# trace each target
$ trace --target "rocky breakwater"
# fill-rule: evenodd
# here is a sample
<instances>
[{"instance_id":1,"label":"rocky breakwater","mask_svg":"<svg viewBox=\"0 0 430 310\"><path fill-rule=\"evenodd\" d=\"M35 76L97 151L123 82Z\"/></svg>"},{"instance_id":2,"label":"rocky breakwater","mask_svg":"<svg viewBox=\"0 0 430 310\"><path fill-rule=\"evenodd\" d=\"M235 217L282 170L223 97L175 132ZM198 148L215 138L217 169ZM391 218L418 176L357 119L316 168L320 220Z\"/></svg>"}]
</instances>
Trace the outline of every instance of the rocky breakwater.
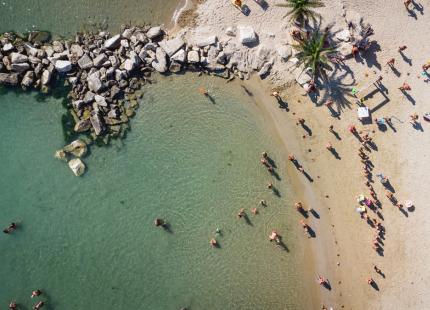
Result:
<instances>
[{"instance_id":1,"label":"rocky breakwater","mask_svg":"<svg viewBox=\"0 0 430 310\"><path fill-rule=\"evenodd\" d=\"M183 70L192 70L216 75L228 79L234 78L234 74L243 78L241 67L247 68L237 52L221 42L213 35L195 37L190 44L186 42L183 35L168 37L161 27L123 27L120 34L112 35L106 32L78 34L71 40L50 40L36 32L32 32L26 38L19 37L12 33L4 33L0 38L0 85L13 86L20 86L25 89L37 89L46 93L55 81L62 80L71 86L68 108L75 121L74 130L76 134L84 136L85 144L89 145L95 141L107 143L110 138L122 138L129 128L129 120L134 114L139 105L137 100L142 94L140 89L146 82L154 71L163 74L177 73ZM251 28L239 32L239 41L244 44L251 44L257 39ZM80 161L70 161L69 166L76 175L81 175L86 166ZM65 158L57 152L57 157Z\"/></svg>"}]
</instances>

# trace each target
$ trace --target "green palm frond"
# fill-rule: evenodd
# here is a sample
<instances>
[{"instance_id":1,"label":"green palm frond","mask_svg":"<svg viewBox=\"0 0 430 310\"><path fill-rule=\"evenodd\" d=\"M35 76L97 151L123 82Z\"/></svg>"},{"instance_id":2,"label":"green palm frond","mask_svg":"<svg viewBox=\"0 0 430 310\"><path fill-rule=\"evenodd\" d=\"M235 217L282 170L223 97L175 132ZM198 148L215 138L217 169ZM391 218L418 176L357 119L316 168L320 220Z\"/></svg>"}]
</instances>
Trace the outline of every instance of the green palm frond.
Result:
<instances>
[{"instance_id":1,"label":"green palm frond","mask_svg":"<svg viewBox=\"0 0 430 310\"><path fill-rule=\"evenodd\" d=\"M329 62L329 56L335 53L336 51L333 47L329 47L325 46L326 34L315 31L308 38L293 46L298 52L296 56L299 61L299 64L303 64L305 68L310 67L314 76L321 74L326 70L330 70L332 69L328 62Z\"/></svg>"},{"instance_id":2,"label":"green palm frond","mask_svg":"<svg viewBox=\"0 0 430 310\"><path fill-rule=\"evenodd\" d=\"M306 19L315 21L316 17L320 17L320 14L313 10L314 8L323 7L326 5L320 0L286 0L286 3L277 4L277 6L282 7L291 8L284 17L290 16L290 20L298 20L302 22Z\"/></svg>"}]
</instances>

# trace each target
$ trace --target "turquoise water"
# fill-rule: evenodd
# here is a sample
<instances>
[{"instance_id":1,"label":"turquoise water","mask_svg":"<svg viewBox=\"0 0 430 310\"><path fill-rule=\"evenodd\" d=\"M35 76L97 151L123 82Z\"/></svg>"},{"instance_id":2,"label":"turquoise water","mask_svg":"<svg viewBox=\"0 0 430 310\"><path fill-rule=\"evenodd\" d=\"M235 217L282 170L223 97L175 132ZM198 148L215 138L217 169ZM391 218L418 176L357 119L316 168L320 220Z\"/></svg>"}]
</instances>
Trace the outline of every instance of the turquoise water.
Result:
<instances>
[{"instance_id":1,"label":"turquoise water","mask_svg":"<svg viewBox=\"0 0 430 310\"><path fill-rule=\"evenodd\" d=\"M178 0L123 0L121 1L111 0L12 0L0 0L0 32L10 31L25 32L32 30L47 30L56 35L71 36L77 31L91 30L97 28L105 28L113 32L119 31L120 25L125 23L136 25L160 23L169 21L178 3Z\"/></svg>"},{"instance_id":2,"label":"turquoise water","mask_svg":"<svg viewBox=\"0 0 430 310\"><path fill-rule=\"evenodd\" d=\"M52 309L178 309L186 306L190 309L303 309L309 300L300 273L304 250L297 240L296 228L290 226L293 211L285 206L289 196L283 156L276 146L275 138L265 131L263 119L253 101L234 85L225 84L222 80L187 75L163 78L147 88L127 139L115 142L109 147L92 147L90 156L84 159L89 168L82 178L74 177L67 165L52 156L64 143L60 118L64 111L60 99L49 97L38 103L34 94L9 92L0 96L0 156L2 164L0 183L1 210L0 225L5 226L12 221L20 222L20 229L13 234L0 236L0 279L4 280L0 294L0 304L5 305L13 298L28 309L33 304L29 296L33 289L40 288L47 293L45 297ZM262 150L268 150L279 166L280 181L273 178L261 166L259 159ZM279 249L267 240L272 229L276 229L283 235L290 252ZM156 217L165 218L171 225L171 232L152 226ZM217 237L221 247L215 250L208 244L218 226L223 234ZM259 199L267 199L269 207L260 209L260 215L251 215L250 208L258 206ZM217 103L212 103L196 91L201 86L207 87ZM282 197L276 197L264 187L270 179L280 191ZM235 216L240 208L245 208L251 223L239 219Z\"/></svg>"}]
</instances>

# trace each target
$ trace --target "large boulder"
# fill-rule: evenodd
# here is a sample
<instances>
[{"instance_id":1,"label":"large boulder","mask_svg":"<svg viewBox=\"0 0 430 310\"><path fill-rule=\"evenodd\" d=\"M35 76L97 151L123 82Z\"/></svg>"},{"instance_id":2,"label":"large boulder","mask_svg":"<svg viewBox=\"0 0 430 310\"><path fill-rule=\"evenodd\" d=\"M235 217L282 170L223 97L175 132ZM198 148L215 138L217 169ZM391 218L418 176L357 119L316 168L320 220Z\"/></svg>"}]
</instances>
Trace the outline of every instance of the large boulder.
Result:
<instances>
[{"instance_id":1,"label":"large boulder","mask_svg":"<svg viewBox=\"0 0 430 310\"><path fill-rule=\"evenodd\" d=\"M102 117L100 117L100 115L94 111L91 114L90 118L91 124L94 129L96 135L101 135L105 130L105 125L104 125Z\"/></svg>"},{"instance_id":2,"label":"large boulder","mask_svg":"<svg viewBox=\"0 0 430 310\"><path fill-rule=\"evenodd\" d=\"M86 70L84 69L89 69L93 67L94 64L92 59L87 55L83 55L77 62L80 68Z\"/></svg>"},{"instance_id":3,"label":"large boulder","mask_svg":"<svg viewBox=\"0 0 430 310\"><path fill-rule=\"evenodd\" d=\"M78 158L70 160L68 164L70 168L76 176L81 176L85 171L85 166L83 162Z\"/></svg>"},{"instance_id":4,"label":"large boulder","mask_svg":"<svg viewBox=\"0 0 430 310\"><path fill-rule=\"evenodd\" d=\"M104 46L105 48L110 49L114 49L120 45L120 42L121 36L118 34L105 41Z\"/></svg>"},{"instance_id":5,"label":"large boulder","mask_svg":"<svg viewBox=\"0 0 430 310\"><path fill-rule=\"evenodd\" d=\"M151 39L153 39L159 36L163 33L160 26L158 26L150 28L146 34L147 37Z\"/></svg>"},{"instance_id":6,"label":"large boulder","mask_svg":"<svg viewBox=\"0 0 430 310\"><path fill-rule=\"evenodd\" d=\"M33 71L27 71L22 80L21 83L22 86L27 88L31 86L33 84L35 77L35 75Z\"/></svg>"},{"instance_id":7,"label":"large boulder","mask_svg":"<svg viewBox=\"0 0 430 310\"><path fill-rule=\"evenodd\" d=\"M158 47L156 51L156 60L153 61L151 65L157 71L161 73L163 73L167 71L167 56L165 50L162 48Z\"/></svg>"},{"instance_id":8,"label":"large boulder","mask_svg":"<svg viewBox=\"0 0 430 310\"><path fill-rule=\"evenodd\" d=\"M76 57L82 57L84 53L82 47L78 44L72 44L70 48L70 53Z\"/></svg>"},{"instance_id":9,"label":"large boulder","mask_svg":"<svg viewBox=\"0 0 430 310\"><path fill-rule=\"evenodd\" d=\"M14 64L20 63L24 63L28 61L28 56L18 53L13 52L13 53L10 54L11 63Z\"/></svg>"},{"instance_id":10,"label":"large boulder","mask_svg":"<svg viewBox=\"0 0 430 310\"><path fill-rule=\"evenodd\" d=\"M81 140L78 139L65 146L63 149L65 152L71 154L76 157L81 157L85 155L87 151L87 147L86 143Z\"/></svg>"},{"instance_id":11,"label":"large boulder","mask_svg":"<svg viewBox=\"0 0 430 310\"><path fill-rule=\"evenodd\" d=\"M184 49L179 49L175 54L171 56L171 60L176 61L178 62L183 63L186 61L186 53Z\"/></svg>"},{"instance_id":12,"label":"large boulder","mask_svg":"<svg viewBox=\"0 0 430 310\"><path fill-rule=\"evenodd\" d=\"M248 44L252 44L257 42L257 36L252 26L238 26L237 29L238 30L237 35L239 42L245 45Z\"/></svg>"},{"instance_id":13,"label":"large boulder","mask_svg":"<svg viewBox=\"0 0 430 310\"><path fill-rule=\"evenodd\" d=\"M198 63L200 61L200 57L198 51L192 50L188 52L187 57L189 63Z\"/></svg>"},{"instance_id":14,"label":"large boulder","mask_svg":"<svg viewBox=\"0 0 430 310\"><path fill-rule=\"evenodd\" d=\"M4 85L13 86L17 85L19 81L17 73L13 73L9 74L7 73L0 73L0 85Z\"/></svg>"},{"instance_id":15,"label":"large boulder","mask_svg":"<svg viewBox=\"0 0 430 310\"><path fill-rule=\"evenodd\" d=\"M79 133L87 131L91 128L91 121L88 119L84 119L86 120L81 120L76 123L74 127L74 131Z\"/></svg>"},{"instance_id":16,"label":"large boulder","mask_svg":"<svg viewBox=\"0 0 430 310\"><path fill-rule=\"evenodd\" d=\"M124 65L124 69L128 72L132 71L133 70L137 67L140 61L139 57L138 56L135 52L131 51L130 54L129 58L125 60Z\"/></svg>"},{"instance_id":17,"label":"large boulder","mask_svg":"<svg viewBox=\"0 0 430 310\"><path fill-rule=\"evenodd\" d=\"M179 37L173 38L175 39L161 41L159 44L162 47L169 57L171 56L181 48L185 43L182 39L182 38L178 36Z\"/></svg>"},{"instance_id":18,"label":"large boulder","mask_svg":"<svg viewBox=\"0 0 430 310\"><path fill-rule=\"evenodd\" d=\"M103 84L101 80L100 79L100 73L98 72L94 72L96 73L91 74L87 79L88 88L93 92L97 93L98 92L103 88Z\"/></svg>"},{"instance_id":19,"label":"large boulder","mask_svg":"<svg viewBox=\"0 0 430 310\"><path fill-rule=\"evenodd\" d=\"M30 64L26 63L12 63L11 66L11 71L17 72L20 73L24 72L30 69Z\"/></svg>"},{"instance_id":20,"label":"large boulder","mask_svg":"<svg viewBox=\"0 0 430 310\"><path fill-rule=\"evenodd\" d=\"M50 70L46 69L42 72L41 81L42 85L46 85L49 84L50 81L52 76L52 72Z\"/></svg>"},{"instance_id":21,"label":"large boulder","mask_svg":"<svg viewBox=\"0 0 430 310\"><path fill-rule=\"evenodd\" d=\"M95 67L100 67L108 60L107 56L103 53L101 54L100 54L96 57L93 59L93 63Z\"/></svg>"},{"instance_id":22,"label":"large boulder","mask_svg":"<svg viewBox=\"0 0 430 310\"><path fill-rule=\"evenodd\" d=\"M60 73L65 73L69 72L72 68L72 64L70 61L66 60L57 60L55 63L55 69Z\"/></svg>"},{"instance_id":23,"label":"large boulder","mask_svg":"<svg viewBox=\"0 0 430 310\"><path fill-rule=\"evenodd\" d=\"M197 38L196 39L196 45L199 47L204 47L209 45L213 45L216 44L217 40L217 36L213 35L209 36L201 36Z\"/></svg>"}]
</instances>

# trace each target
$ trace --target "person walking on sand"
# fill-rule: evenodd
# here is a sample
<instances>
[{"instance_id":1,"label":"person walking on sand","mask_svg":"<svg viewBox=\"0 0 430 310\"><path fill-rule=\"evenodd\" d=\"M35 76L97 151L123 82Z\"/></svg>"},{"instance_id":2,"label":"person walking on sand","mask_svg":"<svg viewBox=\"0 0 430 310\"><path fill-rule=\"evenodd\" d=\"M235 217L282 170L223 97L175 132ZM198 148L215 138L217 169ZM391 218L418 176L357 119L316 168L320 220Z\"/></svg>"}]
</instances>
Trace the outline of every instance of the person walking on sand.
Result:
<instances>
[{"instance_id":1,"label":"person walking on sand","mask_svg":"<svg viewBox=\"0 0 430 310\"><path fill-rule=\"evenodd\" d=\"M296 159L294 155L293 154L289 154L288 156L288 160L291 160L289 161L294 162Z\"/></svg>"},{"instance_id":2,"label":"person walking on sand","mask_svg":"<svg viewBox=\"0 0 430 310\"><path fill-rule=\"evenodd\" d=\"M278 101L280 101L281 97L280 99L280 95L277 91L273 91L271 94L271 96L272 96Z\"/></svg>"},{"instance_id":3,"label":"person walking on sand","mask_svg":"<svg viewBox=\"0 0 430 310\"><path fill-rule=\"evenodd\" d=\"M413 113L415 114L411 114L410 117L411 121L409 122L413 125L416 125L419 117L417 113Z\"/></svg>"},{"instance_id":4,"label":"person walking on sand","mask_svg":"<svg viewBox=\"0 0 430 310\"><path fill-rule=\"evenodd\" d=\"M260 200L260 204L261 206L266 207L267 205L266 201L264 200Z\"/></svg>"},{"instance_id":5,"label":"person walking on sand","mask_svg":"<svg viewBox=\"0 0 430 310\"><path fill-rule=\"evenodd\" d=\"M402 52L407 49L407 46L405 45L403 45L398 48L398 52Z\"/></svg>"},{"instance_id":6,"label":"person walking on sand","mask_svg":"<svg viewBox=\"0 0 430 310\"><path fill-rule=\"evenodd\" d=\"M392 57L387 63L388 66L393 67L394 67L395 61L394 57L393 59Z\"/></svg>"},{"instance_id":7,"label":"person walking on sand","mask_svg":"<svg viewBox=\"0 0 430 310\"><path fill-rule=\"evenodd\" d=\"M333 149L333 147L331 143L329 141L326 145L327 150L332 151Z\"/></svg>"},{"instance_id":8,"label":"person walking on sand","mask_svg":"<svg viewBox=\"0 0 430 310\"><path fill-rule=\"evenodd\" d=\"M399 90L404 91L410 91L411 89L410 85L407 83L405 81L401 87L399 87Z\"/></svg>"},{"instance_id":9,"label":"person walking on sand","mask_svg":"<svg viewBox=\"0 0 430 310\"><path fill-rule=\"evenodd\" d=\"M273 185L270 181L267 185L268 190L269 189L273 189Z\"/></svg>"}]
</instances>

